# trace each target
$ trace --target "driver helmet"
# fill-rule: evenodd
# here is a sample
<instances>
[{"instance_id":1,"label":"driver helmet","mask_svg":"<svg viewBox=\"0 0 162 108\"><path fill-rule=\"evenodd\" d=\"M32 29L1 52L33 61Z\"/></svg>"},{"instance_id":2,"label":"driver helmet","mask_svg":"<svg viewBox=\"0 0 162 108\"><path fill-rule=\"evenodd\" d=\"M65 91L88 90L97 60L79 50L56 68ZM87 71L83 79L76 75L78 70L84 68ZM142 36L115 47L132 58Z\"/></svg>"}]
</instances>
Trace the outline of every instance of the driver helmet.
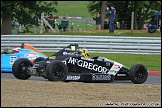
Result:
<instances>
[{"instance_id":1,"label":"driver helmet","mask_svg":"<svg viewBox=\"0 0 162 108\"><path fill-rule=\"evenodd\" d=\"M16 46L12 49L12 53L18 53L21 48Z\"/></svg>"},{"instance_id":2,"label":"driver helmet","mask_svg":"<svg viewBox=\"0 0 162 108\"><path fill-rule=\"evenodd\" d=\"M86 58L89 58L89 54L87 49L81 49L80 51L82 55Z\"/></svg>"}]
</instances>

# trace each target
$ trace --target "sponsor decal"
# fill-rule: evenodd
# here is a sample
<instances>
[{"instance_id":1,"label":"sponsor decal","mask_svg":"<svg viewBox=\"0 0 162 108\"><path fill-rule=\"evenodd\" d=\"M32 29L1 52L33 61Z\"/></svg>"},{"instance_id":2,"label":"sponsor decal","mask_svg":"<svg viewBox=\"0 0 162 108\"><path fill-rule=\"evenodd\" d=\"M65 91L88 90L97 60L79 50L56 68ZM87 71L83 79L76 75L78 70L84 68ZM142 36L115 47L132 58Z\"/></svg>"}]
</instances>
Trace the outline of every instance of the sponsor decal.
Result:
<instances>
[{"instance_id":1,"label":"sponsor decal","mask_svg":"<svg viewBox=\"0 0 162 108\"><path fill-rule=\"evenodd\" d=\"M92 74L92 80L111 80L111 76L109 74L101 75Z\"/></svg>"},{"instance_id":2,"label":"sponsor decal","mask_svg":"<svg viewBox=\"0 0 162 108\"><path fill-rule=\"evenodd\" d=\"M12 64L17 60L17 56L10 56L10 65L14 65Z\"/></svg>"},{"instance_id":3,"label":"sponsor decal","mask_svg":"<svg viewBox=\"0 0 162 108\"><path fill-rule=\"evenodd\" d=\"M97 65L98 64L94 64L83 60L79 60L75 58L70 57L68 62L67 63L79 66L80 67L81 67L91 70L102 73L106 74L106 73L108 70L106 67Z\"/></svg>"},{"instance_id":4,"label":"sponsor decal","mask_svg":"<svg viewBox=\"0 0 162 108\"><path fill-rule=\"evenodd\" d=\"M81 59L94 62L94 59L89 58L81 57Z\"/></svg>"},{"instance_id":5,"label":"sponsor decal","mask_svg":"<svg viewBox=\"0 0 162 108\"><path fill-rule=\"evenodd\" d=\"M68 52L64 51L63 54L64 55L73 55L77 53L73 52Z\"/></svg>"},{"instance_id":6,"label":"sponsor decal","mask_svg":"<svg viewBox=\"0 0 162 108\"><path fill-rule=\"evenodd\" d=\"M30 53L26 53L24 57L30 59L28 60L33 60L37 58L39 56L34 52L28 52Z\"/></svg>"},{"instance_id":7,"label":"sponsor decal","mask_svg":"<svg viewBox=\"0 0 162 108\"><path fill-rule=\"evenodd\" d=\"M69 48L65 48L65 50L72 50Z\"/></svg>"},{"instance_id":8,"label":"sponsor decal","mask_svg":"<svg viewBox=\"0 0 162 108\"><path fill-rule=\"evenodd\" d=\"M112 67L111 70L108 72L116 72Z\"/></svg>"},{"instance_id":9,"label":"sponsor decal","mask_svg":"<svg viewBox=\"0 0 162 108\"><path fill-rule=\"evenodd\" d=\"M115 62L114 62L113 66L111 68L108 73L109 74L111 74L116 75L119 71L123 65L119 63Z\"/></svg>"},{"instance_id":10,"label":"sponsor decal","mask_svg":"<svg viewBox=\"0 0 162 108\"><path fill-rule=\"evenodd\" d=\"M80 78L81 77L77 75L73 76L68 75L66 80L79 80Z\"/></svg>"}]
</instances>

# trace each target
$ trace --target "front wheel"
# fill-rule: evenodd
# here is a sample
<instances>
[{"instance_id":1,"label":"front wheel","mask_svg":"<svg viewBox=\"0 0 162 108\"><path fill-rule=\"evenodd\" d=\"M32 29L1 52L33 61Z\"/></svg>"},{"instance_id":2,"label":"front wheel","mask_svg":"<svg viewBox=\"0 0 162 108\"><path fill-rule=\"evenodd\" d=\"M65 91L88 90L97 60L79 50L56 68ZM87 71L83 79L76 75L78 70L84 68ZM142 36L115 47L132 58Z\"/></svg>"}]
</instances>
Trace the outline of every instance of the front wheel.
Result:
<instances>
[{"instance_id":1,"label":"front wheel","mask_svg":"<svg viewBox=\"0 0 162 108\"><path fill-rule=\"evenodd\" d=\"M51 63L47 65L46 76L49 81L65 81L67 77L68 69L67 67L63 62L59 61L55 61L51 62Z\"/></svg>"},{"instance_id":2,"label":"front wheel","mask_svg":"<svg viewBox=\"0 0 162 108\"><path fill-rule=\"evenodd\" d=\"M31 61L26 58L19 58L21 59L17 59L14 63L12 67L12 71L14 76L18 79L23 79L23 80L27 79L31 77L30 73L29 75L28 73L29 69L28 71L28 67L31 67L32 65Z\"/></svg>"},{"instance_id":3,"label":"front wheel","mask_svg":"<svg viewBox=\"0 0 162 108\"><path fill-rule=\"evenodd\" d=\"M133 65L130 69L130 71L129 75L132 82L136 84L140 84L144 83L147 79L148 75L148 72L145 66L141 64L137 64Z\"/></svg>"}]
</instances>

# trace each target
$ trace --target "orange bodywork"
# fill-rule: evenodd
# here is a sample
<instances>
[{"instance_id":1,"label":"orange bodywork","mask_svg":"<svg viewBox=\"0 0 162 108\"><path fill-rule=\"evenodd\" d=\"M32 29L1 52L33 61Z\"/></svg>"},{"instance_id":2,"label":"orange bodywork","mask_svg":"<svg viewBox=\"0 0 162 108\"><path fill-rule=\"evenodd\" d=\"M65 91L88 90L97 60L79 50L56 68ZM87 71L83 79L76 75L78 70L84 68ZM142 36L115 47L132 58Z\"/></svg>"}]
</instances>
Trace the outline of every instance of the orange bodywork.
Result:
<instances>
[{"instance_id":1,"label":"orange bodywork","mask_svg":"<svg viewBox=\"0 0 162 108\"><path fill-rule=\"evenodd\" d=\"M34 47L28 44L23 43L22 46L24 48L33 50L40 53L45 56L48 56L46 55Z\"/></svg>"}]
</instances>

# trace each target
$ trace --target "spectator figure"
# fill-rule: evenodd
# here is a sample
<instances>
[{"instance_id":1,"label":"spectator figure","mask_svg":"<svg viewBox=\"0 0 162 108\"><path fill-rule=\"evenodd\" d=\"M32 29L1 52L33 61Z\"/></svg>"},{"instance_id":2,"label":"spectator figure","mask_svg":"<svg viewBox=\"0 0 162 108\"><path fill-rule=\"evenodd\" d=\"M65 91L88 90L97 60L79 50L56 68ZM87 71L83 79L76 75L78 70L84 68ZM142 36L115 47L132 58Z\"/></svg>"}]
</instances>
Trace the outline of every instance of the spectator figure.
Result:
<instances>
[{"instance_id":1,"label":"spectator figure","mask_svg":"<svg viewBox=\"0 0 162 108\"><path fill-rule=\"evenodd\" d=\"M51 26L55 29L55 18L51 13L50 16L46 18L46 19ZM47 26L45 26L46 33L47 32L51 29L50 28L47 24Z\"/></svg>"},{"instance_id":2,"label":"spectator figure","mask_svg":"<svg viewBox=\"0 0 162 108\"><path fill-rule=\"evenodd\" d=\"M148 25L148 33L156 33L157 27L157 16L154 16L151 20Z\"/></svg>"},{"instance_id":3,"label":"spectator figure","mask_svg":"<svg viewBox=\"0 0 162 108\"><path fill-rule=\"evenodd\" d=\"M108 29L108 27L109 29L108 24L106 20L104 23L104 29Z\"/></svg>"},{"instance_id":4,"label":"spectator figure","mask_svg":"<svg viewBox=\"0 0 162 108\"><path fill-rule=\"evenodd\" d=\"M122 20L120 26L121 31L122 30L126 30L126 25L124 20Z\"/></svg>"},{"instance_id":5,"label":"spectator figure","mask_svg":"<svg viewBox=\"0 0 162 108\"><path fill-rule=\"evenodd\" d=\"M95 20L96 21L95 30L101 30L101 17L99 12L98 11L97 16L94 17L93 15L93 20Z\"/></svg>"},{"instance_id":6,"label":"spectator figure","mask_svg":"<svg viewBox=\"0 0 162 108\"><path fill-rule=\"evenodd\" d=\"M51 13L49 22L51 26L55 29L55 26L56 16L53 16Z\"/></svg>"},{"instance_id":7,"label":"spectator figure","mask_svg":"<svg viewBox=\"0 0 162 108\"><path fill-rule=\"evenodd\" d=\"M70 27L71 31L73 31L73 22Z\"/></svg>"},{"instance_id":8,"label":"spectator figure","mask_svg":"<svg viewBox=\"0 0 162 108\"><path fill-rule=\"evenodd\" d=\"M68 20L66 20L66 16L65 18L64 16L62 21L61 19L61 23L62 24L58 25L58 29L62 32L68 31Z\"/></svg>"},{"instance_id":9,"label":"spectator figure","mask_svg":"<svg viewBox=\"0 0 162 108\"><path fill-rule=\"evenodd\" d=\"M117 29L117 23L118 22L114 21L114 29Z\"/></svg>"},{"instance_id":10,"label":"spectator figure","mask_svg":"<svg viewBox=\"0 0 162 108\"><path fill-rule=\"evenodd\" d=\"M111 5L111 9L110 11L108 6L107 9L107 11L110 16L110 17L109 20L110 18L109 29L110 27L109 33L113 33L114 31L114 22L116 14L116 10L114 5Z\"/></svg>"}]
</instances>

